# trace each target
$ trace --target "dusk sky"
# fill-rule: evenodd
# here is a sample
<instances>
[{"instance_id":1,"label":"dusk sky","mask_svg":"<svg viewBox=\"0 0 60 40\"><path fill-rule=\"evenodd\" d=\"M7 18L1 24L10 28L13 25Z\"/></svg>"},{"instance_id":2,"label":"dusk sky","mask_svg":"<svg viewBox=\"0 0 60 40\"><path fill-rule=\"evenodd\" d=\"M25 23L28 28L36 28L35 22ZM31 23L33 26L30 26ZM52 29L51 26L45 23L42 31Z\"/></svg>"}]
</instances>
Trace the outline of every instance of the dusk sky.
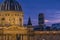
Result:
<instances>
[{"instance_id":1,"label":"dusk sky","mask_svg":"<svg viewBox=\"0 0 60 40\"><path fill-rule=\"evenodd\" d=\"M28 17L30 16L31 17L32 23L33 25L37 25L38 23L38 14L40 13L44 13L45 17L45 24L50 25L54 23L59 23L60 21L60 0L19 0L17 1L21 4L24 14L24 23L27 24ZM0 0L1 3L3 1L1 0Z\"/></svg>"}]
</instances>

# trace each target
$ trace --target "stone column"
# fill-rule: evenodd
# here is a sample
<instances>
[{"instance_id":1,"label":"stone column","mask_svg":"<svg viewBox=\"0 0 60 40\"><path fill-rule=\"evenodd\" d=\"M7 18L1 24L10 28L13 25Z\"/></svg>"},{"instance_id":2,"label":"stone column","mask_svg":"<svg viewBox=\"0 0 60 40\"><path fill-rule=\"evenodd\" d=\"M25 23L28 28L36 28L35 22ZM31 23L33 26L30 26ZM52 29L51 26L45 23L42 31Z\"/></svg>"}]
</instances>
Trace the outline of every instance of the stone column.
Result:
<instances>
[{"instance_id":1,"label":"stone column","mask_svg":"<svg viewBox=\"0 0 60 40\"><path fill-rule=\"evenodd\" d=\"M28 36L24 34L23 36L23 40L28 40Z\"/></svg>"},{"instance_id":2,"label":"stone column","mask_svg":"<svg viewBox=\"0 0 60 40\"><path fill-rule=\"evenodd\" d=\"M23 34L21 34L21 40L23 40Z\"/></svg>"},{"instance_id":3,"label":"stone column","mask_svg":"<svg viewBox=\"0 0 60 40\"><path fill-rule=\"evenodd\" d=\"M2 35L0 33L0 40L2 40Z\"/></svg>"}]
</instances>

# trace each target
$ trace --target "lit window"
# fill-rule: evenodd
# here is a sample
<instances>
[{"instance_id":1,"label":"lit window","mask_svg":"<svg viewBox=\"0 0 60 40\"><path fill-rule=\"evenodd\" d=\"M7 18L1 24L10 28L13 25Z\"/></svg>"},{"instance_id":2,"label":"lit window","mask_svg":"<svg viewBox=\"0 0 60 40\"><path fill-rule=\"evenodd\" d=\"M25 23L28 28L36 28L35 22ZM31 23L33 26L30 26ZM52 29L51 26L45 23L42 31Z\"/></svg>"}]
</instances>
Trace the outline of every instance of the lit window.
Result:
<instances>
[{"instance_id":1,"label":"lit window","mask_svg":"<svg viewBox=\"0 0 60 40\"><path fill-rule=\"evenodd\" d=\"M15 15L16 17L16 14Z\"/></svg>"}]
</instances>

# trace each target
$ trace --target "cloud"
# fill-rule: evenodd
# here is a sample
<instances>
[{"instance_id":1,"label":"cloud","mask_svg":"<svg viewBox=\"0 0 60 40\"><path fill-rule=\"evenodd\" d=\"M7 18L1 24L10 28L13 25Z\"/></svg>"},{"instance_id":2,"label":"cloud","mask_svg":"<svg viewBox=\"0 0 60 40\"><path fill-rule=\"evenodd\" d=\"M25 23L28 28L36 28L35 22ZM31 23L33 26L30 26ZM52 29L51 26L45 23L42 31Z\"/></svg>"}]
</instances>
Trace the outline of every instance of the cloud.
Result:
<instances>
[{"instance_id":1,"label":"cloud","mask_svg":"<svg viewBox=\"0 0 60 40\"><path fill-rule=\"evenodd\" d=\"M52 19L48 20L50 19L45 19L44 21L46 25L50 25L56 23L60 23L60 19ZM34 25L38 25L38 20L36 19L31 19L32 24ZM24 23L27 24L28 22L27 18L26 20L25 18Z\"/></svg>"},{"instance_id":2,"label":"cloud","mask_svg":"<svg viewBox=\"0 0 60 40\"><path fill-rule=\"evenodd\" d=\"M49 26L50 25L51 27L51 25L56 23L60 23L60 19L55 19L51 20L45 20L45 24Z\"/></svg>"},{"instance_id":3,"label":"cloud","mask_svg":"<svg viewBox=\"0 0 60 40\"><path fill-rule=\"evenodd\" d=\"M56 19L52 20L45 20L45 23L59 23L60 21L60 19Z\"/></svg>"},{"instance_id":4,"label":"cloud","mask_svg":"<svg viewBox=\"0 0 60 40\"><path fill-rule=\"evenodd\" d=\"M50 21L48 20L43 21L46 23Z\"/></svg>"},{"instance_id":5,"label":"cloud","mask_svg":"<svg viewBox=\"0 0 60 40\"><path fill-rule=\"evenodd\" d=\"M56 13L60 13L60 11L56 11Z\"/></svg>"}]
</instances>

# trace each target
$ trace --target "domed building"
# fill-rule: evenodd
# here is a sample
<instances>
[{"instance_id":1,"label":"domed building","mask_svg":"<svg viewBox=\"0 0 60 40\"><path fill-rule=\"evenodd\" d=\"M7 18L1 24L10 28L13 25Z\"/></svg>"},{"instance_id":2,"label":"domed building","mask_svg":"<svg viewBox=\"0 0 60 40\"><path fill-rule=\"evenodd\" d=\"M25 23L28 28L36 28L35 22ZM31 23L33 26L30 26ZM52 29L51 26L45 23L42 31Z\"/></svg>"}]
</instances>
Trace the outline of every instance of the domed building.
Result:
<instances>
[{"instance_id":1,"label":"domed building","mask_svg":"<svg viewBox=\"0 0 60 40\"><path fill-rule=\"evenodd\" d=\"M24 27L23 24L23 20L24 14L22 10L21 5L15 0L5 0L1 3L0 8L0 40L23 40L21 39L26 40L27 40L27 36L25 36L27 33L27 27ZM24 35L24 36L23 37L23 35Z\"/></svg>"},{"instance_id":2,"label":"domed building","mask_svg":"<svg viewBox=\"0 0 60 40\"><path fill-rule=\"evenodd\" d=\"M0 9L0 25L3 26L13 26L11 25L23 26L23 17L24 15L22 9L20 4L19 6L19 3L15 0L3 0L5 1L1 4Z\"/></svg>"}]
</instances>

